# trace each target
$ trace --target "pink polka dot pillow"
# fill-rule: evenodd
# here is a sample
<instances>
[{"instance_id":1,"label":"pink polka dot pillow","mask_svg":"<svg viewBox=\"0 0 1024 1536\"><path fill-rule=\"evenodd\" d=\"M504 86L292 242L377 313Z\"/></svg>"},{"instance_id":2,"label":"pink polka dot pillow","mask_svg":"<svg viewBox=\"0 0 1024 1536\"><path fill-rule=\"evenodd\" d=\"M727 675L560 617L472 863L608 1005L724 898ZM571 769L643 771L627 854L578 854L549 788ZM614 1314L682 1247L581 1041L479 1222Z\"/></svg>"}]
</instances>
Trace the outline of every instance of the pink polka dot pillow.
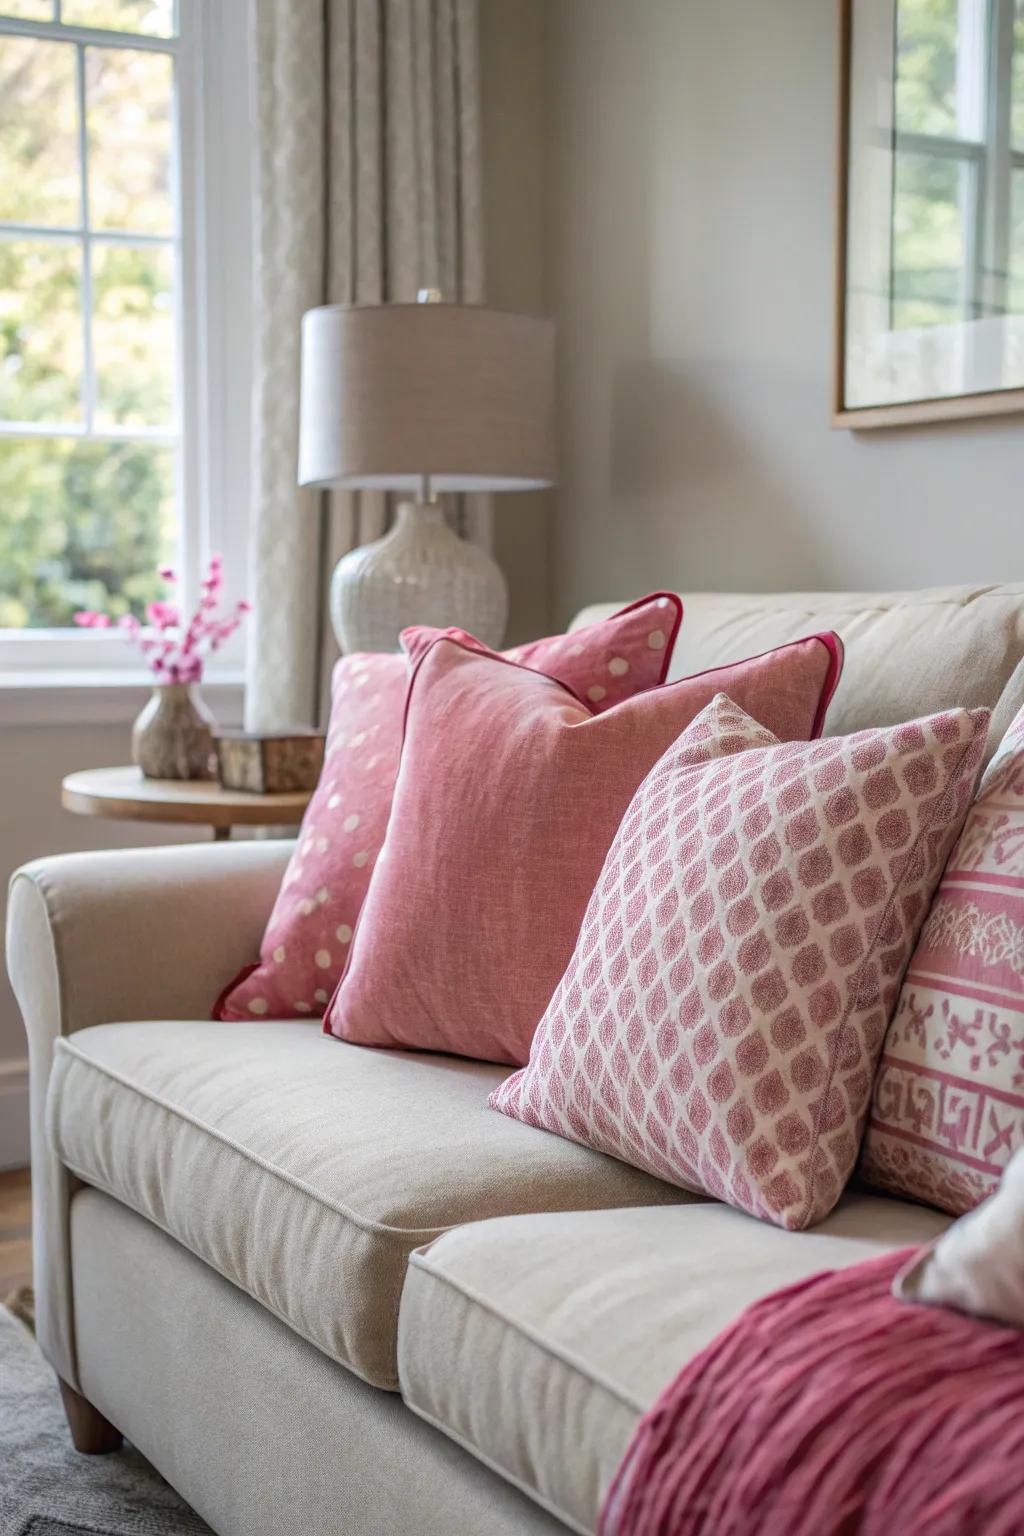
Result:
<instances>
[{"instance_id":1,"label":"pink polka dot pillow","mask_svg":"<svg viewBox=\"0 0 1024 1536\"><path fill-rule=\"evenodd\" d=\"M387 824L400 751L411 663L403 654L358 654L343 658L335 666L324 771L307 811L256 962L230 983L216 1005L214 1017L231 1020L265 1016L282 1018L321 1015L340 977ZM682 617L682 603L676 595L656 592L604 620L569 634L536 641L509 654L522 664L555 677L600 712L664 681ZM411 629L403 637L415 657L440 631Z\"/></svg>"},{"instance_id":2,"label":"pink polka dot pillow","mask_svg":"<svg viewBox=\"0 0 1024 1536\"><path fill-rule=\"evenodd\" d=\"M602 1150L687 1189L708 1194L788 1229L804 1229L828 1215L854 1168L879 1053L913 944L970 801L984 747L988 712L955 710L909 724L811 743L780 744L722 695L660 758L629 805L594 887L573 953L536 1032L527 1066L497 1087L489 1102L508 1116Z\"/></svg>"},{"instance_id":3,"label":"pink polka dot pillow","mask_svg":"<svg viewBox=\"0 0 1024 1536\"><path fill-rule=\"evenodd\" d=\"M503 652L505 658L561 681L599 714L637 693L664 682L682 615L680 599L663 593L642 600L610 619L567 634L522 645ZM441 634L486 654L490 649L467 632L454 627L443 630L423 626L406 629L400 638L413 666Z\"/></svg>"},{"instance_id":4,"label":"pink polka dot pillow","mask_svg":"<svg viewBox=\"0 0 1024 1536\"><path fill-rule=\"evenodd\" d=\"M421 656L409 690L402 757L385 844L372 878L345 975L324 1022L333 1034L356 1043L440 1051L520 1065L527 1060L534 1030L568 961L589 899L619 821L648 770L723 685L736 693L783 737L805 739L814 731L838 678L841 651L834 635L802 640L753 659L637 694L600 714L547 677L447 635L437 638Z\"/></svg>"}]
</instances>

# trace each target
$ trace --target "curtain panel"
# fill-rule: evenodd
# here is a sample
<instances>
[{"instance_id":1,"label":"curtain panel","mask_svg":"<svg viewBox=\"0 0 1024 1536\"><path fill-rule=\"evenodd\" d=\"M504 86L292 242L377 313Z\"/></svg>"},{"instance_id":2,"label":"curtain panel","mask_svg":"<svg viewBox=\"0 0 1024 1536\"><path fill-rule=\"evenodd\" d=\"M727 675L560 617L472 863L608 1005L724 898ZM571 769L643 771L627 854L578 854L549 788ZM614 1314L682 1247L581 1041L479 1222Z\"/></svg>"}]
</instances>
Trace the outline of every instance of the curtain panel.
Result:
<instances>
[{"instance_id":1,"label":"curtain panel","mask_svg":"<svg viewBox=\"0 0 1024 1536\"><path fill-rule=\"evenodd\" d=\"M383 494L302 491L296 486L301 316L309 307L328 302L409 302L421 287L436 287L449 301L482 302L484 295L477 0L250 0L253 12L251 72L255 109L256 264L255 268L254 489L251 529L251 585L255 608L249 635L246 724L253 731L313 723L317 717L319 677L333 653L323 602L330 571L341 554L385 532L388 502ZM467 535L486 545L491 538L487 498L472 498L462 516Z\"/></svg>"}]
</instances>

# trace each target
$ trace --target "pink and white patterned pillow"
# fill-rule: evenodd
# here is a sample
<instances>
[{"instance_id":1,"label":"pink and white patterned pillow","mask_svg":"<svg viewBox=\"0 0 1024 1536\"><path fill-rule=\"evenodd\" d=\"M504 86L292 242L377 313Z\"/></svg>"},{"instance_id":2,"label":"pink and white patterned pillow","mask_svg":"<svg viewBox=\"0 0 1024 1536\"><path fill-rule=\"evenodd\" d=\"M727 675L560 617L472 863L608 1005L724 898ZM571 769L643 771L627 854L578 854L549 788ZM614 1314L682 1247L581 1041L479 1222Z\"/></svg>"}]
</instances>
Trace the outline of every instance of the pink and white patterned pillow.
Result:
<instances>
[{"instance_id":1,"label":"pink and white patterned pillow","mask_svg":"<svg viewBox=\"0 0 1024 1536\"><path fill-rule=\"evenodd\" d=\"M855 1163L875 1065L901 977L930 898L970 800L984 745L987 711L954 710L913 723L810 743L778 744L722 694L661 758L642 784L622 821L590 900L572 959L536 1032L528 1065L494 1090L489 1103L510 1116L602 1150L691 1190L715 1196L788 1229L802 1229L824 1218L839 1197Z\"/></svg>"},{"instance_id":2,"label":"pink and white patterned pillow","mask_svg":"<svg viewBox=\"0 0 1024 1536\"><path fill-rule=\"evenodd\" d=\"M868 1182L961 1215L993 1193L1014 1152L1024 1144L1024 713L1020 711L985 774L926 921L885 1040L864 1147L862 1172Z\"/></svg>"},{"instance_id":3,"label":"pink and white patterned pillow","mask_svg":"<svg viewBox=\"0 0 1024 1536\"><path fill-rule=\"evenodd\" d=\"M230 982L213 1009L215 1019L321 1015L344 969L355 926L386 831L401 748L411 661L402 653L364 653L341 658L333 673L331 709L322 777L308 808L256 961ZM674 594L657 592L598 622L574 632L533 642L508 653L518 664L555 678L583 699L594 715L665 681L682 617L682 601ZM408 629L405 636L413 660L442 630Z\"/></svg>"}]
</instances>

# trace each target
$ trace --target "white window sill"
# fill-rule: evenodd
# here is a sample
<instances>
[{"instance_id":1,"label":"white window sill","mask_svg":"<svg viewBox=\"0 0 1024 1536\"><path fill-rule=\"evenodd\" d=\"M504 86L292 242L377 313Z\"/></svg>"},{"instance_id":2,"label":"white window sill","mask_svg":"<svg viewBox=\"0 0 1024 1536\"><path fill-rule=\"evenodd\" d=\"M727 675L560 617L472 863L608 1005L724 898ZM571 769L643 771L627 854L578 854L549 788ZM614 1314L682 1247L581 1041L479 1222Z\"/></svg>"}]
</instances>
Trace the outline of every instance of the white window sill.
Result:
<instances>
[{"instance_id":1,"label":"white window sill","mask_svg":"<svg viewBox=\"0 0 1024 1536\"><path fill-rule=\"evenodd\" d=\"M131 724L150 695L152 684L147 673L136 670L84 669L0 670L0 727ZM239 671L225 671L209 675L200 686L202 696L221 727L234 728L242 725L244 697L243 674Z\"/></svg>"}]
</instances>

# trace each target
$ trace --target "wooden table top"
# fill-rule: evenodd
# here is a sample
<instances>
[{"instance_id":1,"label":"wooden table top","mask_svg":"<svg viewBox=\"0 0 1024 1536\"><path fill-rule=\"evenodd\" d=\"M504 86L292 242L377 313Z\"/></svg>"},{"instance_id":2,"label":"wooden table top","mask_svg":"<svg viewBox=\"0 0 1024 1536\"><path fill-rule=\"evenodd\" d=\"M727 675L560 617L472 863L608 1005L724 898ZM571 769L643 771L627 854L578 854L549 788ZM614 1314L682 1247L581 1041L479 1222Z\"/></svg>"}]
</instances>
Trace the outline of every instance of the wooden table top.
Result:
<instances>
[{"instance_id":1,"label":"wooden table top","mask_svg":"<svg viewBox=\"0 0 1024 1536\"><path fill-rule=\"evenodd\" d=\"M299 824L311 796L311 791L263 794L223 789L216 781L147 779L134 765L73 772L62 781L62 806L77 814L121 819L230 828L234 826L279 826Z\"/></svg>"}]
</instances>

